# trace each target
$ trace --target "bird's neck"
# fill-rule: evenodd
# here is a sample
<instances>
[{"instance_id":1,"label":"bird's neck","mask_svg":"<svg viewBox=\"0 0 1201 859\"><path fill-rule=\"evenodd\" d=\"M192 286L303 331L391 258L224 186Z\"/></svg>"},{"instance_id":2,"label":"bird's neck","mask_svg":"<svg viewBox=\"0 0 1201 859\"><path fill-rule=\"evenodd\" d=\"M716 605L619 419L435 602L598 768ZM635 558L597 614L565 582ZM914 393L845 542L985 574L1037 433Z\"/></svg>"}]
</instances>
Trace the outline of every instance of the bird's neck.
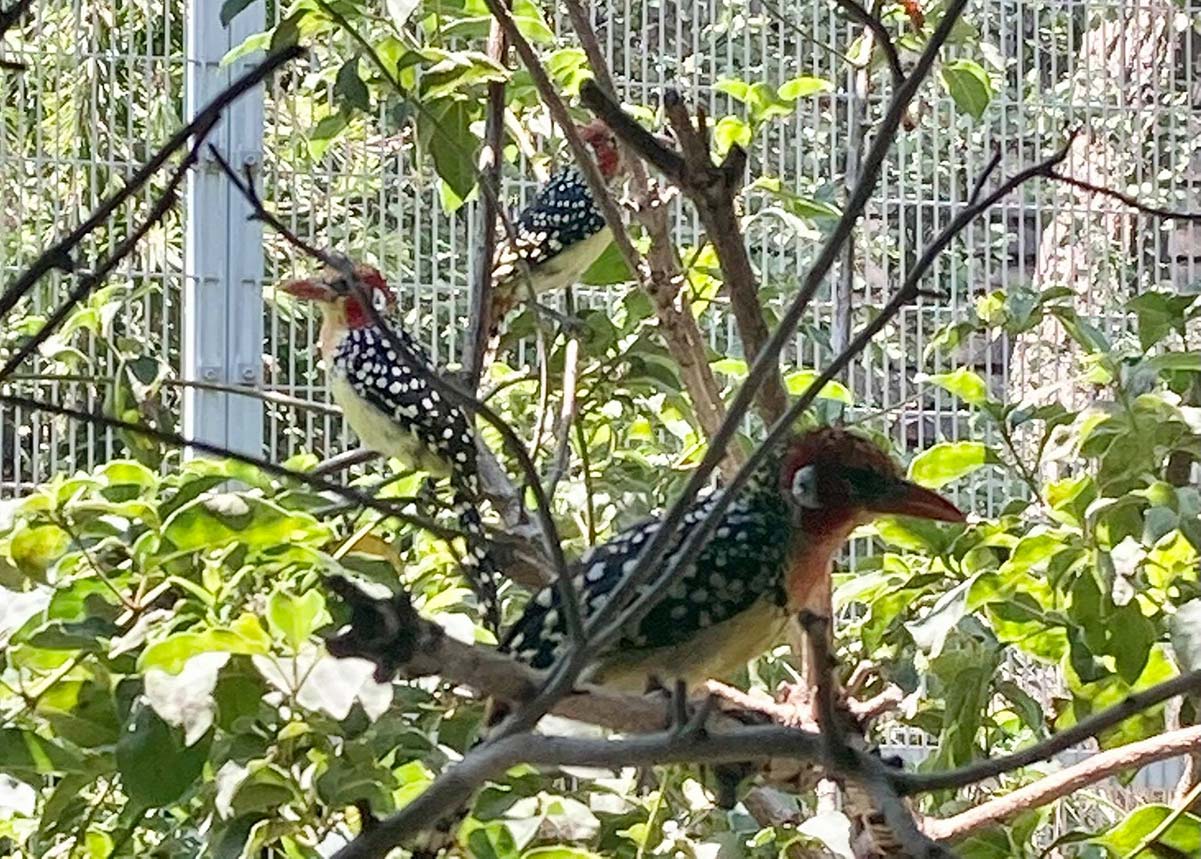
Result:
<instances>
[{"instance_id":1,"label":"bird's neck","mask_svg":"<svg viewBox=\"0 0 1201 859\"><path fill-rule=\"evenodd\" d=\"M319 334L318 342L322 356L329 362L350 330L344 309L337 306L322 307L322 323Z\"/></svg>"},{"instance_id":2,"label":"bird's neck","mask_svg":"<svg viewBox=\"0 0 1201 859\"><path fill-rule=\"evenodd\" d=\"M824 616L830 612L830 577L834 559L855 528L862 524L863 518L854 510L828 510L806 511L803 522L794 532L786 586L789 610L794 613L806 610Z\"/></svg>"}]
</instances>

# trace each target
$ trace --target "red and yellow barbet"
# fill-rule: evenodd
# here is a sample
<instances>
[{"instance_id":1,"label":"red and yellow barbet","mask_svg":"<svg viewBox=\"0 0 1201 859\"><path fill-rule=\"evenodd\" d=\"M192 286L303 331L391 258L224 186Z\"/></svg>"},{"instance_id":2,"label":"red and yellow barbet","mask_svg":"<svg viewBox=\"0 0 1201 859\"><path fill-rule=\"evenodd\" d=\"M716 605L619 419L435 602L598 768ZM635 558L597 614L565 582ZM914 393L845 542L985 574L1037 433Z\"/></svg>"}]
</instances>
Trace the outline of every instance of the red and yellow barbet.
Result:
<instances>
[{"instance_id":1,"label":"red and yellow barbet","mask_svg":"<svg viewBox=\"0 0 1201 859\"><path fill-rule=\"evenodd\" d=\"M768 650L780 639L789 618L806 609L823 614L833 559L854 528L880 515L902 515L952 522L964 521L964 514L946 499L905 479L894 460L868 440L842 429L822 428L798 436L764 464L723 515L701 556L659 595L651 611L597 658L583 680L635 692L684 680L690 688L731 673ZM656 518L630 527L584 556L574 574L584 617L598 610L634 566L640 549L662 523ZM548 587L535 595L523 615L503 640L501 647L538 668L550 667L566 635L557 591ZM693 503L673 544L673 552L706 516L716 495Z\"/></svg>"},{"instance_id":2,"label":"red and yellow barbet","mask_svg":"<svg viewBox=\"0 0 1201 859\"><path fill-rule=\"evenodd\" d=\"M604 251L612 237L583 173L575 162L558 168L536 192L533 200L517 215L512 224L513 236L502 233L493 265L490 319L493 338L497 335L505 317L524 296L531 298L575 284ZM605 180L610 183L618 181L624 172L616 138L604 122L595 120L576 129L584 143L589 147Z\"/></svg>"},{"instance_id":3,"label":"red and yellow barbet","mask_svg":"<svg viewBox=\"0 0 1201 859\"><path fill-rule=\"evenodd\" d=\"M370 449L437 476L449 477L456 514L467 537L467 550L462 559L464 571L492 628L499 630L500 615L497 594L498 567L491 553L478 508L480 497L475 430L466 413L431 387L426 379L440 372L423 348L401 327L388 324L396 343L377 325L344 275L331 269L316 278L295 281L284 286L284 291L299 299L317 303L324 315L319 342L334 398L361 442ZM380 316L385 317L395 306L395 296L379 272L368 266L355 266L355 277Z\"/></svg>"}]
</instances>

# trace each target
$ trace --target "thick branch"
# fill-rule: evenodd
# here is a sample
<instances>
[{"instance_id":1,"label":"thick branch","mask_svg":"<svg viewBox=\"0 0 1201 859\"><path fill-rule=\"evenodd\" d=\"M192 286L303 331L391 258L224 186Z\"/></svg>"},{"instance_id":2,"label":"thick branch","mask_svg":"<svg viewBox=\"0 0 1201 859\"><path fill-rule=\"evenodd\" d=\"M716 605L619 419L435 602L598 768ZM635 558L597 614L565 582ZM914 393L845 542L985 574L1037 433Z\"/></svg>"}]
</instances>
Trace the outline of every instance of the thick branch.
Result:
<instances>
[{"instance_id":1,"label":"thick branch","mask_svg":"<svg viewBox=\"0 0 1201 859\"><path fill-rule=\"evenodd\" d=\"M703 110L698 113L695 125L679 94L671 89L664 96L665 110L680 145L682 155L672 151L626 114L611 96L593 82L585 82L581 89L581 99L597 115L604 119L625 144L662 171L693 202L718 259L746 355L758 355L768 340L768 331L759 300L757 280L750 262L735 205L746 164L746 153L739 146L733 146L721 165L714 164L711 159L708 128ZM772 423L783 413L787 398L777 370L766 379L759 393L759 408L766 422Z\"/></svg>"},{"instance_id":2,"label":"thick branch","mask_svg":"<svg viewBox=\"0 0 1201 859\"><path fill-rule=\"evenodd\" d=\"M1006 821L1026 811L1041 807L1093 784L1126 771L1136 770L1153 763L1196 751L1201 745L1201 727L1194 726L1094 754L1079 763L1052 774L1012 792L983 803L970 810L946 819L926 819L922 827L925 833L936 840L953 841L961 839L988 826Z\"/></svg>"}]
</instances>

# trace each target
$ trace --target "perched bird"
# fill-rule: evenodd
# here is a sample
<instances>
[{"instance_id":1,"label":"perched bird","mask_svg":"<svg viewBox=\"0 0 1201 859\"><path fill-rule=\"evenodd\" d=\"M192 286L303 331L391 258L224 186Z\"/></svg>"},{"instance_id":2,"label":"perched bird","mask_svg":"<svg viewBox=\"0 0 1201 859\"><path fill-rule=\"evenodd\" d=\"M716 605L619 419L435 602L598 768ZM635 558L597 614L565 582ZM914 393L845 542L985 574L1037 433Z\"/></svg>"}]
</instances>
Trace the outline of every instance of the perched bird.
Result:
<instances>
[{"instance_id":1,"label":"perched bird","mask_svg":"<svg viewBox=\"0 0 1201 859\"><path fill-rule=\"evenodd\" d=\"M362 443L379 454L399 459L414 468L449 478L456 514L468 540L463 560L464 572L480 600L485 616L494 630L499 630L499 607L497 599L497 566L491 554L477 506L480 499L475 431L466 413L427 384L427 378L440 372L423 348L400 327L388 326L402 348L398 350L372 318L343 273L331 268L316 278L293 281L282 289L297 299L318 303L323 317L319 341L334 398ZM354 269L355 277L381 317L395 307L395 296L378 270L361 264Z\"/></svg>"},{"instance_id":2,"label":"perched bird","mask_svg":"<svg viewBox=\"0 0 1201 859\"><path fill-rule=\"evenodd\" d=\"M942 497L903 478L897 463L870 441L841 429L823 427L793 438L784 449L764 464L723 515L709 543L696 561L663 591L648 614L600 655L581 680L635 693L681 680L690 688L731 673L768 650L778 640L789 618L814 605L815 596L826 587L833 559L853 529L879 515L896 514L953 522L963 521L964 514ZM627 529L582 557L575 578L584 617L598 610L618 584L631 572L640 549L662 523L652 518ZM566 634L557 591L549 587L536 594L500 646L538 669L550 667ZM717 494L696 501L687 512L668 557L714 505Z\"/></svg>"},{"instance_id":3,"label":"perched bird","mask_svg":"<svg viewBox=\"0 0 1201 859\"><path fill-rule=\"evenodd\" d=\"M573 285L599 257L613 238L595 201L582 171L574 161L557 169L537 191L533 200L516 217L513 224L514 237L502 233L493 264L490 320L493 338L498 334L504 318L525 296L533 297ZM596 120L577 129L581 137L591 149L601 173L612 184L623 175L623 165L615 136L603 121Z\"/></svg>"}]
</instances>

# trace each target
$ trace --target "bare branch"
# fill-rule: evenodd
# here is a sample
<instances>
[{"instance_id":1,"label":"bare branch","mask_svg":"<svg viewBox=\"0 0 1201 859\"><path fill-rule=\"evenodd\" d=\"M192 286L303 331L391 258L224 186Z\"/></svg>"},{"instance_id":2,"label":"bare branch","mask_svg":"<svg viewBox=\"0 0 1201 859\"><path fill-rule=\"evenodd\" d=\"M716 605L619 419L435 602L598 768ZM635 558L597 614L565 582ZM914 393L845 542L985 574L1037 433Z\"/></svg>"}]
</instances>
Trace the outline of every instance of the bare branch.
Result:
<instances>
[{"instance_id":1,"label":"bare branch","mask_svg":"<svg viewBox=\"0 0 1201 859\"><path fill-rule=\"evenodd\" d=\"M1093 754L1079 763L1044 777L1015 791L982 803L963 813L944 819L925 819L922 828L927 835L939 841L957 841L988 826L1003 822L1031 809L1038 808L1093 784L1126 771L1134 771L1155 762L1187 754L1201 746L1201 727L1193 726Z\"/></svg>"},{"instance_id":2,"label":"bare branch","mask_svg":"<svg viewBox=\"0 0 1201 859\"><path fill-rule=\"evenodd\" d=\"M71 272L76 267L72 255L83 239L106 221L117 208L139 191L164 164L203 128L209 127L233 101L260 84L277 69L303 55L305 51L297 45L273 54L228 87L164 144L153 157L126 181L122 188L94 209L85 221L40 255L0 296L0 317L6 316L39 280L53 268Z\"/></svg>"},{"instance_id":3,"label":"bare branch","mask_svg":"<svg viewBox=\"0 0 1201 859\"><path fill-rule=\"evenodd\" d=\"M920 793L958 788L977 783L1046 759L1089 739L1154 706L1173 697L1201 690L1201 670L1183 674L1139 692L1131 694L1121 703L1085 719L1045 740L1019 752L941 773L897 774L894 780L897 787L904 794Z\"/></svg>"},{"instance_id":4,"label":"bare branch","mask_svg":"<svg viewBox=\"0 0 1201 859\"><path fill-rule=\"evenodd\" d=\"M50 337L75 309L77 305L91 294L123 260L132 254L145 236L162 220L178 201L178 191L196 160L204 140L219 120L219 115L214 115L205 125L197 129L195 142L170 177L164 191L140 225L133 229L108 257L99 264L94 271L80 277L65 299L42 325L36 334L23 343L0 369L0 382L5 380Z\"/></svg>"},{"instance_id":5,"label":"bare branch","mask_svg":"<svg viewBox=\"0 0 1201 859\"><path fill-rule=\"evenodd\" d=\"M555 447L552 455L550 468L545 482L547 494L552 497L559 482L566 472L569 462L571 430L576 418L577 406L577 376L579 357L579 343L577 338L573 337L568 340L565 349L564 366L562 388L563 392L560 410L554 433Z\"/></svg>"},{"instance_id":6,"label":"bare branch","mask_svg":"<svg viewBox=\"0 0 1201 859\"><path fill-rule=\"evenodd\" d=\"M365 448L357 448L340 453L321 463L309 473L316 475L322 475L333 474L377 459L381 456L375 451Z\"/></svg>"},{"instance_id":7,"label":"bare branch","mask_svg":"<svg viewBox=\"0 0 1201 859\"><path fill-rule=\"evenodd\" d=\"M1201 222L1201 212L1187 212L1143 203L1134 196L1054 171L1048 174L1048 178L1089 193L1112 198L1142 213L1153 217L1171 220L1182 220L1192 222Z\"/></svg>"},{"instance_id":8,"label":"bare branch","mask_svg":"<svg viewBox=\"0 0 1201 859\"><path fill-rule=\"evenodd\" d=\"M741 187L747 154L738 146L732 147L721 165L711 161L709 133L703 111L698 111L695 124L678 92L670 89L664 96L665 111L679 142L682 155L672 151L627 115L615 101L596 84L589 81L581 86L581 100L608 124L624 142L657 167L692 200L718 258L745 354L758 355L768 339L768 331L758 296L758 284L748 254L735 208L735 199ZM759 393L759 409L767 423L774 422L783 412L787 399L778 370L765 381Z\"/></svg>"}]
</instances>

